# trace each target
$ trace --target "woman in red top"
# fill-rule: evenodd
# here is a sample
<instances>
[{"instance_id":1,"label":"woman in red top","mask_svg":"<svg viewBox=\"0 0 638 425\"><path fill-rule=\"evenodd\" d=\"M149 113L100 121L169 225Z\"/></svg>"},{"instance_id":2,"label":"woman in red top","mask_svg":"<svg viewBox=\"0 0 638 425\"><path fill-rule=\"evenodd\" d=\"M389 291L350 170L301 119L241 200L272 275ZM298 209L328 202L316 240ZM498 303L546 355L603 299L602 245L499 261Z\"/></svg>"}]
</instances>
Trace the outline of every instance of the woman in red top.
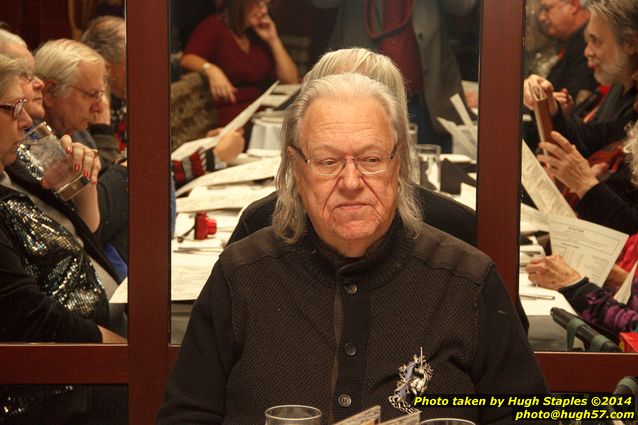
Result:
<instances>
[{"instance_id":1,"label":"woman in red top","mask_svg":"<svg viewBox=\"0 0 638 425\"><path fill-rule=\"evenodd\" d=\"M279 38L276 27L268 12L269 0L228 0L219 15L209 16L198 25L187 44L181 62L182 67L188 70L201 72L208 77L211 93L218 107L219 125L225 125L258 97L271 82L278 79L282 83L298 83L298 75L296 67Z\"/></svg>"}]
</instances>

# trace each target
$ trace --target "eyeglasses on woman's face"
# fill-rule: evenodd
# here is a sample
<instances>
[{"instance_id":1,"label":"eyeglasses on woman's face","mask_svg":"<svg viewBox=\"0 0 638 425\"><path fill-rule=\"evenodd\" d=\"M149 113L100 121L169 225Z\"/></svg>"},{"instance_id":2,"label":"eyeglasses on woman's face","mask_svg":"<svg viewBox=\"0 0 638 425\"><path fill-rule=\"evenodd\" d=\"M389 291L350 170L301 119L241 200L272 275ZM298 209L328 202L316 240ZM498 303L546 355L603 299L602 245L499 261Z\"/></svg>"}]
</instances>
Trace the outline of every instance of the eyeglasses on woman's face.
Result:
<instances>
[{"instance_id":1,"label":"eyeglasses on woman's face","mask_svg":"<svg viewBox=\"0 0 638 425\"><path fill-rule=\"evenodd\" d=\"M17 119L24 109L27 100L26 98L22 98L12 104L0 104L0 108L9 111L13 119Z\"/></svg>"}]
</instances>

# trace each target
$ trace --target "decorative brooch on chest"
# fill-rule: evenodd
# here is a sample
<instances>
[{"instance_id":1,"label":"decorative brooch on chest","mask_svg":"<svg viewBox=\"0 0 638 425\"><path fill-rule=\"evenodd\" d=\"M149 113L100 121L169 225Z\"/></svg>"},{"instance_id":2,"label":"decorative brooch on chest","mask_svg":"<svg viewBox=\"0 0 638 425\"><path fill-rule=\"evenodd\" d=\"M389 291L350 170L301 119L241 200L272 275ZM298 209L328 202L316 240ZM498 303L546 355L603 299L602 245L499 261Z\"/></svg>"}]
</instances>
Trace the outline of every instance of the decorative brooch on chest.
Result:
<instances>
[{"instance_id":1,"label":"decorative brooch on chest","mask_svg":"<svg viewBox=\"0 0 638 425\"><path fill-rule=\"evenodd\" d=\"M413 354L413 360L399 367L399 379L393 395L389 396L388 399L392 406L406 413L412 413L420 411L413 407L412 403L414 396L422 396L426 390L433 374L433 369L425 360L421 346L419 356Z\"/></svg>"}]
</instances>

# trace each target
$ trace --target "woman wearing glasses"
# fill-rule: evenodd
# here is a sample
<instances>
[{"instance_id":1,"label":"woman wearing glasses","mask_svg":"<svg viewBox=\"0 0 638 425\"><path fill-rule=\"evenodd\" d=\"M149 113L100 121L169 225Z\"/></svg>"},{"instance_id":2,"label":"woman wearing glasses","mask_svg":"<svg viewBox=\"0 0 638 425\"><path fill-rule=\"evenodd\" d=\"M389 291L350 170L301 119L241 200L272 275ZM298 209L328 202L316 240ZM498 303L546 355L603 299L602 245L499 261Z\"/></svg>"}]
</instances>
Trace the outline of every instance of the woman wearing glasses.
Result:
<instances>
[{"instance_id":1,"label":"woman wearing glasses","mask_svg":"<svg viewBox=\"0 0 638 425\"><path fill-rule=\"evenodd\" d=\"M39 198L7 174L4 168L16 160L16 153L25 129L32 125L32 120L25 109L26 99L20 83L20 76L25 73L24 62L0 54L0 316L0 342L126 342L123 338L107 329L111 324L107 294L107 289L115 284L115 273L83 220L77 215L64 210L64 206L51 200L54 196ZM0 386L0 422L6 420L11 423L65 423L71 413L89 410L88 406L78 402L78 396L82 391L66 386L44 387ZM71 143L69 137L63 137L63 143L80 168L93 172L94 164L86 154L86 150Z\"/></svg>"},{"instance_id":2,"label":"woman wearing glasses","mask_svg":"<svg viewBox=\"0 0 638 425\"><path fill-rule=\"evenodd\" d=\"M200 72L207 77L212 95L217 104L219 125L223 127L258 97L269 83L278 80L282 83L298 83L298 73L296 67L279 38L275 24L268 13L269 0L228 0L219 15L210 16L199 24L186 45L180 65L187 70Z\"/></svg>"}]
</instances>

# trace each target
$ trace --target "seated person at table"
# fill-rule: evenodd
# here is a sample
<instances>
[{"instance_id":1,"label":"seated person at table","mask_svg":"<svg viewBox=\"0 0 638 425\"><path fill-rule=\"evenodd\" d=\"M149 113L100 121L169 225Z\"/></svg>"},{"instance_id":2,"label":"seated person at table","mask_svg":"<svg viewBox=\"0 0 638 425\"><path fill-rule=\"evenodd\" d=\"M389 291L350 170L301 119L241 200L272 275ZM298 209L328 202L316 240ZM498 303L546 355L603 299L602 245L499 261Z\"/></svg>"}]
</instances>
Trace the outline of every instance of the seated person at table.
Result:
<instances>
[{"instance_id":1,"label":"seated person at table","mask_svg":"<svg viewBox=\"0 0 638 425\"><path fill-rule=\"evenodd\" d=\"M113 139L118 143L112 143L106 146L100 146L100 155L103 162L109 164L121 161L124 157L120 150L128 145L126 128L127 124L126 119L127 112L126 95L126 23L124 18L116 16L101 16L91 22L82 36L81 41L101 55L105 61L108 70L109 88L110 95L108 99L109 108L104 108L103 113L97 114L93 123L93 127L105 125L109 127L101 132L114 136ZM98 125L96 121L102 121Z\"/></svg>"},{"instance_id":2,"label":"seated person at table","mask_svg":"<svg viewBox=\"0 0 638 425\"><path fill-rule=\"evenodd\" d=\"M530 281L542 287L559 291L586 322L604 331L618 340L618 333L636 331L638 327L638 275L636 275L631 283L631 294L627 304L619 303L614 297L614 290L606 286L601 287L591 282L568 264L559 253L542 258L532 259L526 268ZM627 277L627 271L615 271L620 275L622 280Z\"/></svg>"},{"instance_id":3,"label":"seated person at table","mask_svg":"<svg viewBox=\"0 0 638 425\"><path fill-rule=\"evenodd\" d=\"M158 414L158 424L199 423L247 424L260 422L267 407L284 404L313 405L323 411L324 424L340 420L370 406L380 405L385 419L401 415L412 406L400 390L399 367L420 357L418 373L423 373L423 394L538 393L547 391L543 376L494 263L478 250L422 222L411 179L412 165L406 106L384 85L359 74L345 73L307 82L284 116L282 160L276 183L279 195L273 225L227 247L222 253L196 303L176 363L170 375L164 403ZM450 416L470 419L482 424L512 423L511 409L428 407L421 412L425 418Z\"/></svg>"},{"instance_id":4,"label":"seated person at table","mask_svg":"<svg viewBox=\"0 0 638 425\"><path fill-rule=\"evenodd\" d=\"M75 40L59 39L46 42L35 52L36 73L44 82L43 96L46 122L59 134L72 134L72 138L80 133L84 135L76 140L93 148L97 147L89 134L85 132L96 113L102 113L105 106L102 101L105 94L106 68L104 60L99 54L89 47ZM118 164L112 164L101 169L98 184L98 204L100 211L99 239L109 251L112 262L123 262L120 272L121 277L125 276L126 263L128 259L128 172L126 167Z\"/></svg>"},{"instance_id":5,"label":"seated person at table","mask_svg":"<svg viewBox=\"0 0 638 425\"><path fill-rule=\"evenodd\" d=\"M24 107L26 102L20 83L20 76L26 73L23 62L0 55L0 220L0 267L3 277L0 281L0 342L126 342L123 338L106 328L120 327L125 332L123 316L109 310L108 294L112 293L117 285L115 273L84 221L74 214L70 214L63 224L57 221L65 213L48 203L47 198L39 198L26 188L19 185L4 171L4 167L14 162L18 145L23 138L23 131L33 124ZM69 387L0 386L0 420L22 420L26 423L48 424L54 412L63 412L65 400L72 399L74 390ZM99 162L91 150L65 136L62 141L66 149L80 167L95 179L99 169ZM83 190L95 194L95 181Z\"/></svg>"},{"instance_id":6,"label":"seated person at table","mask_svg":"<svg viewBox=\"0 0 638 425\"><path fill-rule=\"evenodd\" d=\"M638 152L638 122L628 130L628 136L623 148L626 153L626 163L616 172L611 174L603 181L598 181L598 176L601 170L601 166L591 166L571 143L556 131L552 133L554 143L542 142L539 145L547 154L538 156L539 161L544 164L550 175L556 179L580 198L573 207L579 218L612 228L619 231L630 234L638 232L638 160L635 153Z\"/></svg>"},{"instance_id":7,"label":"seated person at table","mask_svg":"<svg viewBox=\"0 0 638 425\"><path fill-rule=\"evenodd\" d=\"M638 2L634 0L590 0L585 4L591 14L589 22L585 31L587 43L584 53L588 60L588 65L594 69L594 76L599 83L612 85L598 111L591 121L584 123L581 119L564 114L553 97L554 87L549 81L536 75L529 76L524 85L524 104L533 110L535 103L528 81L540 84L548 95L554 129L574 143L585 159L608 144L625 138L625 126L638 118L638 109L636 103L638 99L637 79L638 75Z\"/></svg>"},{"instance_id":8,"label":"seated person at table","mask_svg":"<svg viewBox=\"0 0 638 425\"><path fill-rule=\"evenodd\" d=\"M22 63L24 73L19 80L26 100L24 107L26 111L32 119L40 121L44 119L45 113L43 106L42 90L44 86L43 81L34 74L35 61L25 42L19 36L0 29L0 53L10 58L17 59ZM97 209L97 192L93 190L85 190L72 199L73 207L76 214L80 216L91 231L95 232L99 225L99 213ZM36 191L39 197L44 193L51 194L40 186L30 175L23 162L18 159L4 169L14 182L18 182L22 186L29 186L32 191ZM23 158L28 161L25 151L19 146L18 151L18 158ZM59 203L58 199L49 196L49 202ZM71 210L65 205L64 209Z\"/></svg>"},{"instance_id":9,"label":"seated person at table","mask_svg":"<svg viewBox=\"0 0 638 425\"><path fill-rule=\"evenodd\" d=\"M203 73L208 79L211 92L217 106L219 124L224 126L261 95L264 89L277 79L283 84L298 83L298 73L296 67L279 38L275 24L268 13L269 0L226 0L220 14L211 16L203 20L197 27L186 45L181 64L185 69Z\"/></svg>"},{"instance_id":10,"label":"seated person at table","mask_svg":"<svg viewBox=\"0 0 638 425\"><path fill-rule=\"evenodd\" d=\"M400 102L406 102L406 93L403 77L398 69L389 58L381 54L362 48L349 48L326 53L320 59L304 77L304 83L309 81L337 73L352 72L363 74L384 84L395 94ZM416 197L425 222L458 238L472 245L476 245L476 219L473 211L447 197L416 185ZM243 238L272 223L272 217L277 199L277 192L270 195L249 205L242 214L229 242L233 242Z\"/></svg>"}]
</instances>

